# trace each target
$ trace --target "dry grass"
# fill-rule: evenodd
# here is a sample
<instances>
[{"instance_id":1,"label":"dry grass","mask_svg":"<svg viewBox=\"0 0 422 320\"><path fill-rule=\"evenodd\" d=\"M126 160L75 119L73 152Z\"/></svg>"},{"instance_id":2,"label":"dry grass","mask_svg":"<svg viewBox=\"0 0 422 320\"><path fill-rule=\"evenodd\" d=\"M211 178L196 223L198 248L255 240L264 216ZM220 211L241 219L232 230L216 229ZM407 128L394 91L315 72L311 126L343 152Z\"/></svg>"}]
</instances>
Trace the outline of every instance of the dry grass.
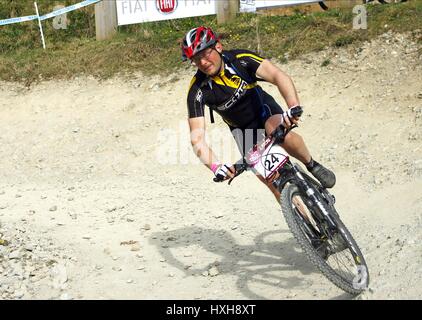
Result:
<instances>
[{"instance_id":1,"label":"dry grass","mask_svg":"<svg viewBox=\"0 0 422 320\"><path fill-rule=\"evenodd\" d=\"M120 72L125 73L139 71L150 74L164 74L176 71L183 66L180 59L179 40L188 29L201 24L208 25L225 35L223 42L227 48L244 48L256 51L258 46L256 29L258 23L262 54L267 57L286 60L286 52L290 59L329 46L344 46L370 39L390 29L399 32L422 29L422 0L415 0L400 4L368 6L368 30L353 30L352 26L353 14L350 8L334 9L324 12L317 12L306 14L300 12L287 16L240 14L233 23L217 26L215 17L211 16L149 23L119 27L119 31L115 38L109 41L96 42L92 27L94 18L90 10L83 10L70 17L76 25L68 30L57 31L46 25L47 50L42 50L37 28L29 23L1 27L0 42L0 79L10 81L23 81L29 84L40 79L69 78L83 74L92 75L102 78L108 78ZM0 13L6 11L2 7L4 0L0 0ZM21 6L14 11L25 10ZM49 0L46 4L54 2ZM16 4L16 0L11 1ZM72 3L76 1L66 1Z\"/></svg>"}]
</instances>

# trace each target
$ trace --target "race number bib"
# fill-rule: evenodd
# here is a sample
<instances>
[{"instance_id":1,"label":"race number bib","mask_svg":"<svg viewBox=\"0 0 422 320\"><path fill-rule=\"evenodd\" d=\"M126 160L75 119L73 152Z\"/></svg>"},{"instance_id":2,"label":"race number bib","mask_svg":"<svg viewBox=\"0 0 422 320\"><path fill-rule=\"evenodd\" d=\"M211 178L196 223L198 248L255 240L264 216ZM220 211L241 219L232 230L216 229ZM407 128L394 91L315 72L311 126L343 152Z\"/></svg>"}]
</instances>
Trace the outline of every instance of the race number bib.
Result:
<instances>
[{"instance_id":1,"label":"race number bib","mask_svg":"<svg viewBox=\"0 0 422 320\"><path fill-rule=\"evenodd\" d=\"M288 155L286 151L280 146L275 144L270 144L264 151L256 150L250 153L247 159L253 168L263 177L268 180L272 178L280 167L282 167L288 160Z\"/></svg>"}]
</instances>

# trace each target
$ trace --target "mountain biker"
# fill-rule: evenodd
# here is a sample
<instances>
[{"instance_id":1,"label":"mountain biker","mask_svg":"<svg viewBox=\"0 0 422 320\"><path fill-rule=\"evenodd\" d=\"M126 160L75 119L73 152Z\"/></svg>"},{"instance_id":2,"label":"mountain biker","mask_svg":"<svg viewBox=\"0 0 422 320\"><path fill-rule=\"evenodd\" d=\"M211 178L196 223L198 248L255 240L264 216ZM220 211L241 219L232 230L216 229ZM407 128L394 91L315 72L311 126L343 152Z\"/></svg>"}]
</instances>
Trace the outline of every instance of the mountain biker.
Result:
<instances>
[{"instance_id":1,"label":"mountain biker","mask_svg":"<svg viewBox=\"0 0 422 320\"><path fill-rule=\"evenodd\" d=\"M290 118L269 94L262 90L257 81L262 80L277 86L289 109L300 105L298 94L290 77L268 60L248 50L224 50L219 38L210 28L201 26L190 30L184 37L181 45L183 60L189 60L198 69L190 84L187 100L192 146L196 155L216 176L225 180L232 178L235 173L234 165L220 162L205 141L205 128L204 105L210 108L211 121L213 122L213 111L219 114L229 127L241 153L245 155L251 147L265 137L262 133L270 134L280 125L285 128L289 128L298 123L298 118ZM324 187L329 188L333 187L336 181L335 174L312 158L301 136L291 131L286 136L281 145L290 155L300 160L313 175ZM280 196L279 191L262 177L257 177L268 186L279 202Z\"/></svg>"}]
</instances>

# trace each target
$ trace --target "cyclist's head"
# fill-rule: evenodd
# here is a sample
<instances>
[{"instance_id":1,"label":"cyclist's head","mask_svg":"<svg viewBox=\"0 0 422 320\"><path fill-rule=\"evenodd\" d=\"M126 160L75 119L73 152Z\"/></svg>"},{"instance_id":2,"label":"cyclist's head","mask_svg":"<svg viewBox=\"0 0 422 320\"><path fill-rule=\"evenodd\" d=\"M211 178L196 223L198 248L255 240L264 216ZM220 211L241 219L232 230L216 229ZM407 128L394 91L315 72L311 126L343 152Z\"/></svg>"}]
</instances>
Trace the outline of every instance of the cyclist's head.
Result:
<instances>
[{"instance_id":1,"label":"cyclist's head","mask_svg":"<svg viewBox=\"0 0 422 320\"><path fill-rule=\"evenodd\" d=\"M195 28L189 31L184 38L182 44L182 56L184 60L190 59L192 63L202 72L210 76L214 76L220 71L223 65L221 55L223 48L216 34L209 28L201 26L202 27Z\"/></svg>"},{"instance_id":2,"label":"cyclist's head","mask_svg":"<svg viewBox=\"0 0 422 320\"><path fill-rule=\"evenodd\" d=\"M192 57L201 51L213 46L217 43L218 39L216 35L211 28L203 27L205 26L201 26L196 28L192 29L187 33L183 39L182 46L182 56L183 60L192 59Z\"/></svg>"}]
</instances>

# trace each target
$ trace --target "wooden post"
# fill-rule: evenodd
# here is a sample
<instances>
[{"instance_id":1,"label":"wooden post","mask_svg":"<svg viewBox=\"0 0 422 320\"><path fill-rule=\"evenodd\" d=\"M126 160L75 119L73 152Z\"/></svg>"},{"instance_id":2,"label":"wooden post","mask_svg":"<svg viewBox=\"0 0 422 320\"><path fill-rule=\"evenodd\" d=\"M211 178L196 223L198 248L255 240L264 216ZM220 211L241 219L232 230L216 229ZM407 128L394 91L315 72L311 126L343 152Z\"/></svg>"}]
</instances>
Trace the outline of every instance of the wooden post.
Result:
<instances>
[{"instance_id":1,"label":"wooden post","mask_svg":"<svg viewBox=\"0 0 422 320\"><path fill-rule=\"evenodd\" d=\"M238 11L239 11L239 0L216 0L217 12L217 23L220 24L228 22L234 20Z\"/></svg>"},{"instance_id":2,"label":"wooden post","mask_svg":"<svg viewBox=\"0 0 422 320\"><path fill-rule=\"evenodd\" d=\"M229 1L230 19L233 20L236 18L236 14L239 12L240 2L239 0L229 0Z\"/></svg>"},{"instance_id":3,"label":"wooden post","mask_svg":"<svg viewBox=\"0 0 422 320\"><path fill-rule=\"evenodd\" d=\"M104 0L95 5L95 13L96 33L96 37L97 41L109 39L113 37L117 30L117 18L116 1Z\"/></svg>"}]
</instances>

